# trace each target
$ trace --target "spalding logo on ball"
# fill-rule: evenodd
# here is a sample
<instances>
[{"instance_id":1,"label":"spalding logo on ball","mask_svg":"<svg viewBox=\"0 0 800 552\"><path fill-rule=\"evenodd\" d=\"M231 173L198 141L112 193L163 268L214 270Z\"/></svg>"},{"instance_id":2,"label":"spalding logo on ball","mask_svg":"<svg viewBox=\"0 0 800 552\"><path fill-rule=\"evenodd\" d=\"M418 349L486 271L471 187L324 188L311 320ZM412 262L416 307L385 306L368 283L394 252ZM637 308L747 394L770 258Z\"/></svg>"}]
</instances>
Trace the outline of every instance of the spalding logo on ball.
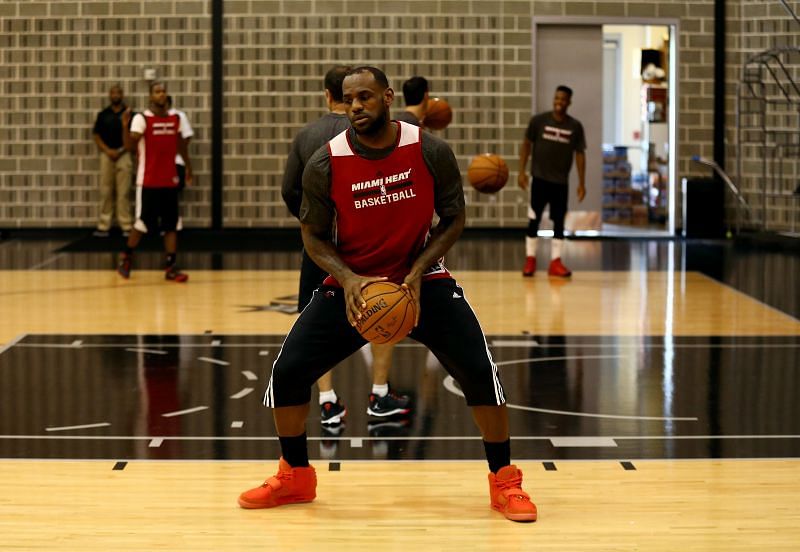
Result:
<instances>
[{"instance_id":1,"label":"spalding logo on ball","mask_svg":"<svg viewBox=\"0 0 800 552\"><path fill-rule=\"evenodd\" d=\"M413 328L416 317L416 303L411 299L410 292L395 283L389 282L373 282L362 289L361 294L366 303L366 307L362 312L362 318L358 321L356 328L365 339L373 343L382 344L391 344L399 342L409 334Z\"/></svg>"},{"instance_id":2,"label":"spalding logo on ball","mask_svg":"<svg viewBox=\"0 0 800 552\"><path fill-rule=\"evenodd\" d=\"M469 166L467 175L470 183L477 191L484 193L495 193L504 187L508 179L509 172L506 163L500 156L495 154L486 153L477 156L473 158Z\"/></svg>"}]
</instances>

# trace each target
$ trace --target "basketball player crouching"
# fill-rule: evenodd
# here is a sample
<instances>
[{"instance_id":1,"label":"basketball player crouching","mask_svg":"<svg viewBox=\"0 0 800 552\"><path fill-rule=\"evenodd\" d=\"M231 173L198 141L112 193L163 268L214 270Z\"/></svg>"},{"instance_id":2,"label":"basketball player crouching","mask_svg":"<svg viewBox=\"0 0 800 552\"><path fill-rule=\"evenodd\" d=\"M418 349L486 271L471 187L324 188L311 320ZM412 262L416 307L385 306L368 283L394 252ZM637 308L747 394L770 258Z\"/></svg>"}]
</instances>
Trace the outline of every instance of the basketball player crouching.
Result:
<instances>
[{"instance_id":1,"label":"basketball player crouching","mask_svg":"<svg viewBox=\"0 0 800 552\"><path fill-rule=\"evenodd\" d=\"M490 472L488 476L491 507L513 521L536 521L537 509L522 488L522 473L510 461L510 442L504 392L480 325L465 296L440 260L464 230L465 210L461 176L453 153L445 142L409 124L389 120L394 94L383 71L371 66L352 69L344 79L344 98L351 126L313 154L304 172L301 214L302 234L307 252L329 275L291 329L276 360L264 398L265 405L272 408L282 454L276 475L238 497L242 508L268 508L291 503L312 501L316 496L316 474L308 459L305 425L313 383L328 370L361 348L367 341L354 329L366 305L360 290L369 283L387 279L407 287L417 305L417 324L409 336L427 346L459 383L482 435ZM380 185L355 191L354 184L410 171L409 177L384 186L387 193L403 192L403 199L364 206L363 199L383 194ZM441 220L428 234L434 210Z\"/></svg>"}]
</instances>

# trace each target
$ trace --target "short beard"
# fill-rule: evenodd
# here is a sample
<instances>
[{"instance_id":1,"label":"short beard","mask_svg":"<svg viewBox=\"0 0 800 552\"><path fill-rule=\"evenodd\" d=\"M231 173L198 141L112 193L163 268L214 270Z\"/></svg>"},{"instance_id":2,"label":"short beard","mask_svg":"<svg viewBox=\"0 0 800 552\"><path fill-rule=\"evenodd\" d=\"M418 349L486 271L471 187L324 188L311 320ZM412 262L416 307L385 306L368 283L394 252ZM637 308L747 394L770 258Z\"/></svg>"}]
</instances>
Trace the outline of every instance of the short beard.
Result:
<instances>
[{"instance_id":1,"label":"short beard","mask_svg":"<svg viewBox=\"0 0 800 552\"><path fill-rule=\"evenodd\" d=\"M382 114L373 121L370 124L366 129L360 131L354 127L355 132L360 135L370 136L374 136L380 133L381 129L382 131L388 121L385 110Z\"/></svg>"}]
</instances>

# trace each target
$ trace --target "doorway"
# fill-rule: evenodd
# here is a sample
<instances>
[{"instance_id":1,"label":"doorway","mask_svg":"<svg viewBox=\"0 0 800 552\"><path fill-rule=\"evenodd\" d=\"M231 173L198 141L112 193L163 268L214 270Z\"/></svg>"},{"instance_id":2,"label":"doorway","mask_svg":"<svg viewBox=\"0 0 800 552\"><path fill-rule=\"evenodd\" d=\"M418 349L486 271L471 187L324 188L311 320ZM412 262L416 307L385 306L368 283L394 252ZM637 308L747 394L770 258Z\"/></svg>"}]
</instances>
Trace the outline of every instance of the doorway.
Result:
<instances>
[{"instance_id":1,"label":"doorway","mask_svg":"<svg viewBox=\"0 0 800 552\"><path fill-rule=\"evenodd\" d=\"M550 111L555 87L562 83L575 90L569 113L583 124L586 137L586 198L580 204L574 194L577 183L577 171L573 169L570 178L571 193L566 228L574 235L658 236L674 234L677 181L675 169L676 137L677 73L677 19L630 19L538 17L533 19L532 113Z\"/></svg>"}]
</instances>

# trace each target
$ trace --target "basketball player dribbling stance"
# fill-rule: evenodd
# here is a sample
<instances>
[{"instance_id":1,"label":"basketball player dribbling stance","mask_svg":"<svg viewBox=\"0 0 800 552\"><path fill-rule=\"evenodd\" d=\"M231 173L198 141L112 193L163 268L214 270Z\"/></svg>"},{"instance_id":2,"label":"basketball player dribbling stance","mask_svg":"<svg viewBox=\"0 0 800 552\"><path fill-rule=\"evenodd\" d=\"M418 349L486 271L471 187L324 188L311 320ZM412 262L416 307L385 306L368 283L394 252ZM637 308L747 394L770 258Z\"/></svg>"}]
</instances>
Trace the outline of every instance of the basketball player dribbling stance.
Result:
<instances>
[{"instance_id":1,"label":"basketball player dribbling stance","mask_svg":"<svg viewBox=\"0 0 800 552\"><path fill-rule=\"evenodd\" d=\"M350 126L342 96L342 82L350 67L340 65L332 68L325 74L324 85L326 102L329 112L302 128L293 141L283 175L282 196L290 212L299 220L302 195L302 176L309 159L317 150ZM410 411L410 398L391 389L388 380L392 362L393 345L382 345L372 344L369 350L372 361L373 384L367 412L371 417L380 421L396 416L408 415ZM329 435L340 434L347 411L344 403L333 388L332 370L321 377L317 383L319 390L320 420L324 431ZM317 266L304 249L302 256L298 297L298 312L302 311L310 302L314 292L329 274Z\"/></svg>"},{"instance_id":2,"label":"basketball player dribbling stance","mask_svg":"<svg viewBox=\"0 0 800 552\"><path fill-rule=\"evenodd\" d=\"M390 120L390 107L395 96L383 71L373 67L359 67L349 71L342 86L351 126L314 153L305 169L300 217L304 246L314 261L330 274L293 325L275 361L264 398L265 405L271 407L282 452L277 473L260 486L242 493L237 501L242 508L269 508L291 503L310 502L316 497L316 474L309 462L305 429L313 383L324 373L367 343L354 327L366 306L360 291L370 282L387 280L406 286L417 305L417 323L409 336L427 346L459 383L482 436L490 472L488 476L491 507L514 521L536 521L537 509L522 488L522 472L511 464L508 418L503 387L477 319L463 292L440 261L464 229L465 209L461 176L453 153L445 142L409 124ZM434 210L441 219L436 227L429 228Z\"/></svg>"}]
</instances>

